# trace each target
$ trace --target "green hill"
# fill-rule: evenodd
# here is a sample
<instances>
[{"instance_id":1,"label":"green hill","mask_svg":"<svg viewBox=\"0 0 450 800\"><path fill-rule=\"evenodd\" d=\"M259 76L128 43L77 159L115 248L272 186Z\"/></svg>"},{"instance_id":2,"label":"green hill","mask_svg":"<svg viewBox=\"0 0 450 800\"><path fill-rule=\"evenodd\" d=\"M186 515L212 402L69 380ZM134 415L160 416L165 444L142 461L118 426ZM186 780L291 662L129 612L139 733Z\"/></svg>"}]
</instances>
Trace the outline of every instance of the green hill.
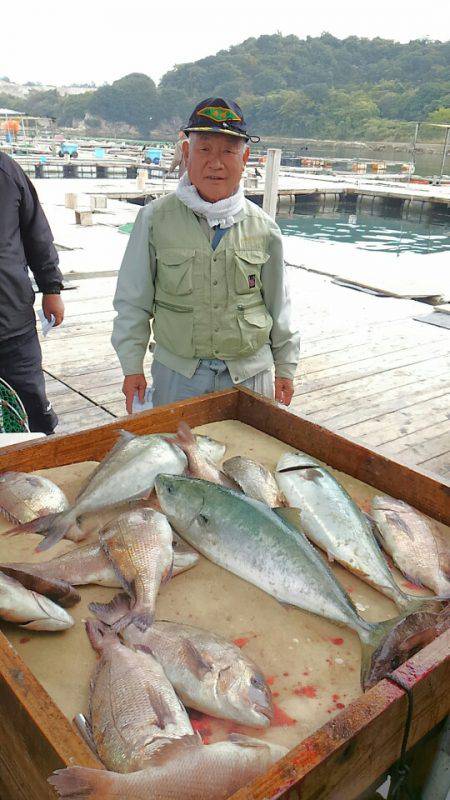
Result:
<instances>
[{"instance_id":1,"label":"green hill","mask_svg":"<svg viewBox=\"0 0 450 800\"><path fill-rule=\"evenodd\" d=\"M150 77L135 73L88 93L62 98L55 91L33 92L21 102L22 109L34 114L48 114L67 127L84 118L92 128L101 121L131 124L141 136L148 136L152 131L174 131L183 123L198 100L210 96L236 98L244 108L250 129L260 135L344 139L410 139L414 128L413 121L450 122L450 42L416 40L405 44L378 38L368 39L352 36L342 40L325 33L318 37L308 37L302 40L295 36L269 35L253 38L195 62L178 65L164 75L157 88ZM440 129L426 128L426 138L443 137ZM0 95L0 106L11 103L7 95Z\"/></svg>"}]
</instances>

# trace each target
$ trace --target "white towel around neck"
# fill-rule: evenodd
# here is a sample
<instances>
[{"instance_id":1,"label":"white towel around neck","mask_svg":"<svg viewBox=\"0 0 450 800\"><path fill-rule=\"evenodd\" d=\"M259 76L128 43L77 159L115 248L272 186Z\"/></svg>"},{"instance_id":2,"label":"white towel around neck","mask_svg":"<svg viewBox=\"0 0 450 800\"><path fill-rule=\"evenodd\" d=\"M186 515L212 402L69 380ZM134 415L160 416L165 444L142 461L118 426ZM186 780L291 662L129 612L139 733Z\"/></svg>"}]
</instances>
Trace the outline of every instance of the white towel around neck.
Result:
<instances>
[{"instance_id":1,"label":"white towel around neck","mask_svg":"<svg viewBox=\"0 0 450 800\"><path fill-rule=\"evenodd\" d=\"M243 211L245 196L241 185L235 194L229 197L214 203L203 200L200 196L195 186L191 184L187 171L179 181L176 191L176 196L189 208L196 214L205 217L210 227L218 226L221 228L229 228L234 224L236 215Z\"/></svg>"}]
</instances>

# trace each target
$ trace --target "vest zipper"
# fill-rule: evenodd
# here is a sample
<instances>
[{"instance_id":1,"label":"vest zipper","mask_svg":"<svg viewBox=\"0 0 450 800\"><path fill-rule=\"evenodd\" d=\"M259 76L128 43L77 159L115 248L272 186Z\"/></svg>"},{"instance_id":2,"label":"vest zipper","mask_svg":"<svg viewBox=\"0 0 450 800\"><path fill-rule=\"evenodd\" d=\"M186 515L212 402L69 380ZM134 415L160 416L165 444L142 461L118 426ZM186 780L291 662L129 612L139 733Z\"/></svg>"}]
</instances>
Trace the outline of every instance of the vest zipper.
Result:
<instances>
[{"instance_id":1,"label":"vest zipper","mask_svg":"<svg viewBox=\"0 0 450 800\"><path fill-rule=\"evenodd\" d=\"M162 301L156 299L155 305L175 312L188 313L193 312L193 307L189 307L179 306Z\"/></svg>"}]
</instances>

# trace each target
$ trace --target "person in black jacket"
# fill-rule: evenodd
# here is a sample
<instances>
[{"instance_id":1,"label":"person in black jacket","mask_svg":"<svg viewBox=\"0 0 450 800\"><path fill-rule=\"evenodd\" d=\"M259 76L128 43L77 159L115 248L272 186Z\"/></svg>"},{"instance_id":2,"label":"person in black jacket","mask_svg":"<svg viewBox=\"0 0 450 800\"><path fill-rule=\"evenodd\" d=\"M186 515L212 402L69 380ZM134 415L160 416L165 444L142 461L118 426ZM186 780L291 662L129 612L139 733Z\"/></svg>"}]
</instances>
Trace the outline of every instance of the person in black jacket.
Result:
<instances>
[{"instance_id":1,"label":"person in black jacket","mask_svg":"<svg viewBox=\"0 0 450 800\"><path fill-rule=\"evenodd\" d=\"M7 381L21 398L28 416L30 430L50 434L54 432L58 419L46 395L44 375L42 369L42 355L36 329L36 320L33 306L35 297L28 271L28 266L33 273L39 289L43 293L42 306L45 317L49 320L54 314L56 325L60 325L64 317L64 305L61 299L62 275L58 267L58 256L53 243L53 236L33 185L18 164L4 153L0 153L0 377Z\"/></svg>"}]
</instances>

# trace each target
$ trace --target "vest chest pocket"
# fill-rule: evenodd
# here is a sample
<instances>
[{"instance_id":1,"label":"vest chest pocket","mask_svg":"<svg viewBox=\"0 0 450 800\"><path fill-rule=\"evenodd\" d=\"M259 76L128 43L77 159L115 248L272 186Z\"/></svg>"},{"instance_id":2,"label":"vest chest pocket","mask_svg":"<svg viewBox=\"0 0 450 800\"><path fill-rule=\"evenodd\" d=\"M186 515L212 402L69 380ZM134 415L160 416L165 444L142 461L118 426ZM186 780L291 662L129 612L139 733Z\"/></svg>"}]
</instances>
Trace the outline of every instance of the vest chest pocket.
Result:
<instances>
[{"instance_id":1,"label":"vest chest pocket","mask_svg":"<svg viewBox=\"0 0 450 800\"><path fill-rule=\"evenodd\" d=\"M238 295L259 293L261 289L261 270L264 263L266 263L270 256L263 251L250 250L246 251L242 250L237 250L234 257L235 267L235 290Z\"/></svg>"},{"instance_id":2,"label":"vest chest pocket","mask_svg":"<svg viewBox=\"0 0 450 800\"><path fill-rule=\"evenodd\" d=\"M195 250L179 249L171 249L158 252L157 257L157 283L162 291L170 295L179 296L191 294L193 290L193 280L192 275Z\"/></svg>"}]
</instances>

